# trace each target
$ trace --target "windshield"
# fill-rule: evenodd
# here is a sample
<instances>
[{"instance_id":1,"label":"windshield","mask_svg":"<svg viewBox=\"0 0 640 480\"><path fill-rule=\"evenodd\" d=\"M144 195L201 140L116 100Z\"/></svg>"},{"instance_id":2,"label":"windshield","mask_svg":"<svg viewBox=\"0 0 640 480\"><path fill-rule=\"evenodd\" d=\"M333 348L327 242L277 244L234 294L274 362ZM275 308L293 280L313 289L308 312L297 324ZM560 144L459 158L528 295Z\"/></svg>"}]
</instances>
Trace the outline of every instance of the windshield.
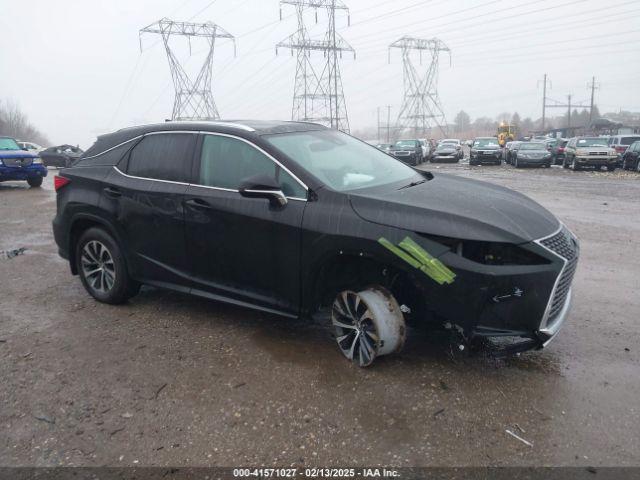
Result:
<instances>
[{"instance_id":1,"label":"windshield","mask_svg":"<svg viewBox=\"0 0 640 480\"><path fill-rule=\"evenodd\" d=\"M415 148L417 142L413 140L399 140L401 141L397 141L395 145L396 147L400 147Z\"/></svg>"},{"instance_id":2,"label":"windshield","mask_svg":"<svg viewBox=\"0 0 640 480\"><path fill-rule=\"evenodd\" d=\"M595 146L607 147L608 146L607 142L607 138L582 138L578 140L576 146L579 148Z\"/></svg>"},{"instance_id":3,"label":"windshield","mask_svg":"<svg viewBox=\"0 0 640 480\"><path fill-rule=\"evenodd\" d=\"M403 181L409 182L421 177L416 171L372 146L343 133L333 130L322 130L269 135L262 137L299 164L303 168L334 190L343 191L376 186Z\"/></svg>"},{"instance_id":4,"label":"windshield","mask_svg":"<svg viewBox=\"0 0 640 480\"><path fill-rule=\"evenodd\" d=\"M498 143L497 139L493 138L489 138L491 139L476 139L473 144L474 147L480 147L499 146Z\"/></svg>"},{"instance_id":5,"label":"windshield","mask_svg":"<svg viewBox=\"0 0 640 480\"><path fill-rule=\"evenodd\" d=\"M519 145L519 150L542 150L546 151L545 145L541 143L523 143Z\"/></svg>"},{"instance_id":6,"label":"windshield","mask_svg":"<svg viewBox=\"0 0 640 480\"><path fill-rule=\"evenodd\" d=\"M10 138L0 138L0 150L18 150L22 149L20 147L14 139Z\"/></svg>"}]
</instances>

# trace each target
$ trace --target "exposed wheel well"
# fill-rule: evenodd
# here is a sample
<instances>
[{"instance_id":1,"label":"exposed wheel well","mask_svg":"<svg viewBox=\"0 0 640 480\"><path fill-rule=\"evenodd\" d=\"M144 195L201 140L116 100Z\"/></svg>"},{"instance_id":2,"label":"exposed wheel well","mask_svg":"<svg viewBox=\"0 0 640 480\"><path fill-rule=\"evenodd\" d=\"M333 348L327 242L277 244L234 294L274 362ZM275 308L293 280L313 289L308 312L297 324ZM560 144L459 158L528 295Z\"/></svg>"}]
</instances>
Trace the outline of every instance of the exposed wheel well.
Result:
<instances>
[{"instance_id":1,"label":"exposed wheel well","mask_svg":"<svg viewBox=\"0 0 640 480\"><path fill-rule=\"evenodd\" d=\"M325 262L320 268L315 278L313 290L313 299L312 312L327 307L332 304L336 294L340 291L348 289L355 290L360 290L372 285L379 285L384 287L392 293L400 305L407 305L411 311L408 320L415 319L426 319L429 315L426 294L412 275L395 267L370 258L353 255L339 255Z\"/></svg>"},{"instance_id":2,"label":"exposed wheel well","mask_svg":"<svg viewBox=\"0 0 640 480\"><path fill-rule=\"evenodd\" d=\"M104 224L96 220L86 218L82 218L75 221L72 225L69 237L69 259L71 270L74 275L78 275L76 260L76 246L79 239L83 232L93 227L98 227L109 231Z\"/></svg>"}]
</instances>

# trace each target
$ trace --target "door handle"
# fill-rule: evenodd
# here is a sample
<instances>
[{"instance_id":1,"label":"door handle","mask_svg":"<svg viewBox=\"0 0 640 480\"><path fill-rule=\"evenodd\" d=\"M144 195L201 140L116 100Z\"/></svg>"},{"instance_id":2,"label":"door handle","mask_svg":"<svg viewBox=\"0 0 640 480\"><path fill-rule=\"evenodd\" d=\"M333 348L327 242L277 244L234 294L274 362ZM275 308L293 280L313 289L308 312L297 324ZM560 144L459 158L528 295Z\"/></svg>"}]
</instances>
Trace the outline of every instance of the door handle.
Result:
<instances>
[{"instance_id":1,"label":"door handle","mask_svg":"<svg viewBox=\"0 0 640 480\"><path fill-rule=\"evenodd\" d=\"M203 200L196 198L191 199L187 200L183 203L188 206L195 209L208 210L212 209L212 206L207 202Z\"/></svg>"},{"instance_id":2,"label":"door handle","mask_svg":"<svg viewBox=\"0 0 640 480\"><path fill-rule=\"evenodd\" d=\"M120 197L122 194L120 190L116 188L112 187L107 187L102 190L109 196L114 197Z\"/></svg>"}]
</instances>

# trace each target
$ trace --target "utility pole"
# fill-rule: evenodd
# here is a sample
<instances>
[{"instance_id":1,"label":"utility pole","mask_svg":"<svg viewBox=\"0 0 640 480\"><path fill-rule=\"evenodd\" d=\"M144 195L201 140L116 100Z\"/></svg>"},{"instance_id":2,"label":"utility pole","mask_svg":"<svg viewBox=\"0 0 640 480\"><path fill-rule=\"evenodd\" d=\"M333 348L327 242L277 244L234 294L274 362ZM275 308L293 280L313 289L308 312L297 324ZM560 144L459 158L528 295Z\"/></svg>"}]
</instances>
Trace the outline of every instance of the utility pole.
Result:
<instances>
[{"instance_id":1,"label":"utility pole","mask_svg":"<svg viewBox=\"0 0 640 480\"><path fill-rule=\"evenodd\" d=\"M590 87L591 91L590 103L589 118L590 125L591 125L593 118L594 100L595 94L595 90L599 88L596 83L595 80L595 76L593 76L591 82L592 83L587 86Z\"/></svg>"},{"instance_id":2,"label":"utility pole","mask_svg":"<svg viewBox=\"0 0 640 480\"><path fill-rule=\"evenodd\" d=\"M217 25L211 22L201 23L177 22L164 18L139 31L140 41L140 46L142 50L142 35L145 33L160 34L163 41L168 59L175 90L174 103L171 120L215 120L220 118L211 89L212 71L215 41L217 37L231 39L234 43L234 55L235 53L235 37ZM190 78L170 47L169 42L171 36L178 36L187 37L190 47L192 38L199 37L206 39L209 48L206 59L194 81Z\"/></svg>"},{"instance_id":3,"label":"utility pole","mask_svg":"<svg viewBox=\"0 0 640 480\"><path fill-rule=\"evenodd\" d=\"M386 124L387 132L387 143L390 143L390 123L391 113L390 115L391 109L391 105L387 105L387 126Z\"/></svg>"},{"instance_id":4,"label":"utility pole","mask_svg":"<svg viewBox=\"0 0 640 480\"><path fill-rule=\"evenodd\" d=\"M543 94L542 115L542 131L544 132L545 128L546 112L546 99L547 79L547 75L545 72L544 76L543 85Z\"/></svg>"},{"instance_id":5,"label":"utility pole","mask_svg":"<svg viewBox=\"0 0 640 480\"><path fill-rule=\"evenodd\" d=\"M401 108L396 123L396 127L401 132L407 129L412 129L416 137L418 130L425 134L427 130L436 127L446 136L447 123L437 90L437 82L440 52L447 52L451 57L451 49L438 38L422 39L404 36L389 45L389 62L391 48L399 48L402 52L403 66L404 96ZM419 51L421 61L423 52L428 52L431 58L429 66L424 73L419 72L411 57L411 51Z\"/></svg>"},{"instance_id":6,"label":"utility pole","mask_svg":"<svg viewBox=\"0 0 640 480\"><path fill-rule=\"evenodd\" d=\"M587 106L580 103L576 104L572 104L572 94L567 95L567 103L563 104L555 100L549 99L546 94L547 83L552 84L547 78L547 73L544 76L543 84L542 127L543 134L545 130L546 110L548 108L567 108L567 129L571 129L572 113L572 107L589 108L591 117L591 112L593 108L593 91L592 96L591 106Z\"/></svg>"},{"instance_id":7,"label":"utility pole","mask_svg":"<svg viewBox=\"0 0 640 480\"><path fill-rule=\"evenodd\" d=\"M382 143L380 142L381 138L381 134L380 115L380 108L378 105L377 110L377 139L378 143Z\"/></svg>"},{"instance_id":8,"label":"utility pole","mask_svg":"<svg viewBox=\"0 0 640 480\"><path fill-rule=\"evenodd\" d=\"M278 47L288 48L298 52L292 119L297 120L317 122L348 133L349 127L346 105L344 97L338 56L342 56L343 51L353 52L355 59L355 51L336 31L336 10L344 10L348 12L348 7L340 0L280 0L280 5L294 5L298 14L298 31L276 45L276 55ZM323 40L312 40L308 33L303 15L306 9L315 9L317 22L317 9L326 9L328 17L328 27ZM325 60L323 67L315 70L309 55L313 50L322 52Z\"/></svg>"}]
</instances>

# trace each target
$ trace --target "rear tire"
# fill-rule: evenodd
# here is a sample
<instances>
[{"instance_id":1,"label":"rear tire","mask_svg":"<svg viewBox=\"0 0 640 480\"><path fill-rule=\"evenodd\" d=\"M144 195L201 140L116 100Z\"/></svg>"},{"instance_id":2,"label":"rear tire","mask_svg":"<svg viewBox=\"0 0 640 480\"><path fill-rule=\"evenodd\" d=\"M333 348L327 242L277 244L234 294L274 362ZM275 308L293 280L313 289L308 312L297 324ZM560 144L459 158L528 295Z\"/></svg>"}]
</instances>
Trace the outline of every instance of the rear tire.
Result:
<instances>
[{"instance_id":1,"label":"rear tire","mask_svg":"<svg viewBox=\"0 0 640 480\"><path fill-rule=\"evenodd\" d=\"M104 303L113 304L120 304L137 294L141 285L130 277L127 270L125 260L120 248L111 235L101 228L93 227L84 232L77 243L75 256L77 269L82 283L87 292L97 300Z\"/></svg>"},{"instance_id":2,"label":"rear tire","mask_svg":"<svg viewBox=\"0 0 640 480\"><path fill-rule=\"evenodd\" d=\"M35 188L39 187L42 185L43 181L43 177L31 177L27 179L27 183L28 183L30 187Z\"/></svg>"}]
</instances>

